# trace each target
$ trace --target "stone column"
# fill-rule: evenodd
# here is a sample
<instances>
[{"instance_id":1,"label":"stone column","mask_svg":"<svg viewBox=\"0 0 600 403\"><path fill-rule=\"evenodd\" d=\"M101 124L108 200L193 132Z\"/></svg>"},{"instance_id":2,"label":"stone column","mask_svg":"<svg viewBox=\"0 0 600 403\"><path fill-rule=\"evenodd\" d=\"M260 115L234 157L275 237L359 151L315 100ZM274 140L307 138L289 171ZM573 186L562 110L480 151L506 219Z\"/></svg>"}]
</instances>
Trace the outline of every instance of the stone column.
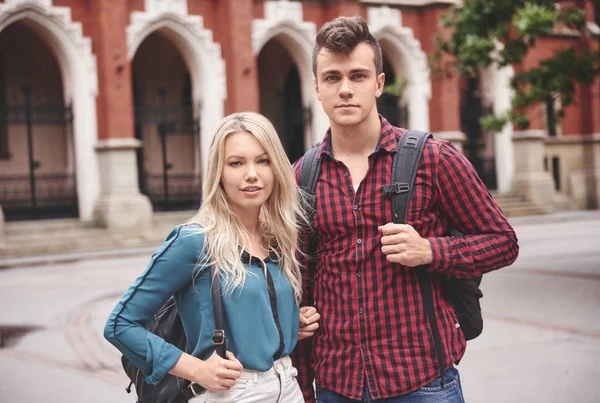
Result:
<instances>
[{"instance_id":1,"label":"stone column","mask_svg":"<svg viewBox=\"0 0 600 403\"><path fill-rule=\"evenodd\" d=\"M142 144L139 140L131 138L114 138L100 141L96 147L101 175L101 189L94 213L95 225L108 229L113 236L124 241L131 238L150 236L152 221L152 207L148 198L139 192L136 155L135 150Z\"/></svg>"},{"instance_id":2,"label":"stone column","mask_svg":"<svg viewBox=\"0 0 600 403\"><path fill-rule=\"evenodd\" d=\"M0 205L0 247L2 247L5 245L5 241L4 222L4 217L2 209Z\"/></svg>"},{"instance_id":3,"label":"stone column","mask_svg":"<svg viewBox=\"0 0 600 403\"><path fill-rule=\"evenodd\" d=\"M453 143L453 144L460 152L464 153L464 144L466 140L466 136L463 132L457 131L446 131L442 132L433 133L434 137L443 140L447 140Z\"/></svg>"},{"instance_id":4,"label":"stone column","mask_svg":"<svg viewBox=\"0 0 600 403\"><path fill-rule=\"evenodd\" d=\"M557 196L555 189L552 174L544 170L544 158L545 142L547 135L545 131L541 130L528 130L526 131L517 131L513 133L513 137L515 154L515 177L513 183L514 188L520 193L524 194L526 198L548 212L553 211Z\"/></svg>"},{"instance_id":5,"label":"stone column","mask_svg":"<svg viewBox=\"0 0 600 403\"><path fill-rule=\"evenodd\" d=\"M589 165L586 170L586 180L587 208L596 209L600 208L600 133L587 136L586 137L583 142L584 150L584 156L585 160Z\"/></svg>"}]
</instances>

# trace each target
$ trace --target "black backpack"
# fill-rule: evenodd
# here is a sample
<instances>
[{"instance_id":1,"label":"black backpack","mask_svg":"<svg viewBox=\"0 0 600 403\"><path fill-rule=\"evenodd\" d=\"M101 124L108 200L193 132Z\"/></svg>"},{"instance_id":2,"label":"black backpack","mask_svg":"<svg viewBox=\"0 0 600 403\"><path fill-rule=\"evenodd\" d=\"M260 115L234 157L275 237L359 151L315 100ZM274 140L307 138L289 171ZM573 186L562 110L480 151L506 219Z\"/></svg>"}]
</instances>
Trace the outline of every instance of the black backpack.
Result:
<instances>
[{"instance_id":1,"label":"black backpack","mask_svg":"<svg viewBox=\"0 0 600 403\"><path fill-rule=\"evenodd\" d=\"M479 287L482 275L470 278L458 278L448 277L432 274L421 268L415 268L421 290L425 312L428 318L434 339L439 371L443 375L445 368L445 356L437 321L434 312L431 287L431 280L440 282L446 299L453 307L457 315L460 326L467 341L473 339L480 335L483 329L483 322L479 300L483 295ZM405 224L408 210L408 204L425 144L432 134L411 130L405 132L400 139L398 149L393 159L392 176L392 184L383 188L384 192L392 195L392 218L394 223ZM302 163L299 181L299 185L308 194L309 202L313 204L311 211L314 211L316 186L321 170L321 160L318 154L320 147L320 143L305 153ZM314 275L317 263L316 251L317 247L317 238L314 234L310 234L308 244L308 282L309 289L314 287ZM459 231L453 228L448 235L453 236L463 236Z\"/></svg>"},{"instance_id":2,"label":"black backpack","mask_svg":"<svg viewBox=\"0 0 600 403\"><path fill-rule=\"evenodd\" d=\"M138 403L184 403L203 392L204 388L185 379L168 374L157 385L150 385L145 382L145 376L142 371L135 367L126 357L122 355L121 360L125 372L131 381L126 391L131 394L131 386L134 385L136 390ZM186 336L172 296L159 310L145 327L148 330L184 351L189 353ZM218 355L225 359L226 349L224 327L224 312L220 281L214 281L212 268L210 272L211 280L211 295L214 308L216 330L213 331L212 341Z\"/></svg>"}]
</instances>

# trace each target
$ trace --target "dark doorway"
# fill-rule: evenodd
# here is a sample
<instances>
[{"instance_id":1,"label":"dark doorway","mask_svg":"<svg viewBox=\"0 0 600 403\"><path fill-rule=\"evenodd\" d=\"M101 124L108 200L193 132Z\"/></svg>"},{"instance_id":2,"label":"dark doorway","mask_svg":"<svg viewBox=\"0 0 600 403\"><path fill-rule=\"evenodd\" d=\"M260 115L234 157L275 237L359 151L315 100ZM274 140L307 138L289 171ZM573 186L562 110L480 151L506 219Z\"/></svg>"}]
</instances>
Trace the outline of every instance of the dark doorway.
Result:
<instances>
[{"instance_id":1,"label":"dark doorway","mask_svg":"<svg viewBox=\"0 0 600 403\"><path fill-rule=\"evenodd\" d=\"M310 113L303 108L300 76L296 66L285 48L276 40L270 40L261 51L258 58L260 89L260 99L261 113L271 121L278 133L288 157L292 163L299 159L305 153L304 138L306 125L310 120Z\"/></svg>"},{"instance_id":2,"label":"dark doorway","mask_svg":"<svg viewBox=\"0 0 600 403\"><path fill-rule=\"evenodd\" d=\"M406 128L408 127L408 109L406 106L406 102L402 102L402 96L397 93L390 93L387 89L391 88L394 84L398 85L398 80L404 79L396 77L393 67L385 57L383 59L383 72L385 75L385 85L386 91L381 95L377 101L377 107L380 114L388 120L388 122L394 126Z\"/></svg>"},{"instance_id":3,"label":"dark doorway","mask_svg":"<svg viewBox=\"0 0 600 403\"><path fill-rule=\"evenodd\" d=\"M0 137L0 202L7 221L29 219L76 217L78 213L78 203L74 164L72 123L73 119L71 107L65 106L61 74L57 61L43 40L22 23L15 23L4 30L0 35Z\"/></svg>"},{"instance_id":4,"label":"dark doorway","mask_svg":"<svg viewBox=\"0 0 600 403\"><path fill-rule=\"evenodd\" d=\"M135 135L143 143L137 152L140 191L149 197L155 211L181 210L198 208L200 202L201 184L199 169L199 122L194 117L190 76L183 60L177 50L168 40L157 33L153 33L143 42L135 56L132 69L135 112Z\"/></svg>"},{"instance_id":5,"label":"dark doorway","mask_svg":"<svg viewBox=\"0 0 600 403\"><path fill-rule=\"evenodd\" d=\"M491 107L484 108L480 90L478 77L470 77L463 80L462 85L463 87L461 99L461 127L467 138L464 148L464 153L473 165L476 171L488 189L497 189L497 182L495 162L495 154L493 150L493 139L488 139L480 124L480 118L484 116L492 113ZM490 145L487 141L492 141Z\"/></svg>"}]
</instances>

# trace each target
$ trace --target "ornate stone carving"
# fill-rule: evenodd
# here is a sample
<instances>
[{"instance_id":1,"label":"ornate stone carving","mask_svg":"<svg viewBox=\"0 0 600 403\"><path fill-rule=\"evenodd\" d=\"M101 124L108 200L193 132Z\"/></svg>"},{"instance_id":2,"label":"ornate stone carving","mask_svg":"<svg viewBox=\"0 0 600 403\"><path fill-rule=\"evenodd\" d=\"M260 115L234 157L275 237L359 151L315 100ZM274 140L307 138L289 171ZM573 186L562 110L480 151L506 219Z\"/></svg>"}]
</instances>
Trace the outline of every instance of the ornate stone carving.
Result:
<instances>
[{"instance_id":1,"label":"ornate stone carving","mask_svg":"<svg viewBox=\"0 0 600 403\"><path fill-rule=\"evenodd\" d=\"M431 85L426 54L422 49L419 41L414 36L412 28L402 26L402 16L400 10L384 6L382 7L368 7L368 21L371 32L379 41L387 45L388 58L397 72L401 70L408 80L406 95L409 106L409 128L429 131L429 112L428 101L431 97Z\"/></svg>"},{"instance_id":2,"label":"ornate stone carving","mask_svg":"<svg viewBox=\"0 0 600 403\"><path fill-rule=\"evenodd\" d=\"M87 77L86 81L78 84L85 84L89 89L92 94L96 95L98 90L97 83L97 70L96 59L92 52L92 48L91 39L83 36L81 23L72 21L71 16L71 11L69 7L52 6L52 0L5 0L5 2L0 4L0 31L17 20L29 18L52 32L59 31L67 36L77 48L79 62L83 64Z\"/></svg>"},{"instance_id":3,"label":"ornate stone carving","mask_svg":"<svg viewBox=\"0 0 600 403\"><path fill-rule=\"evenodd\" d=\"M277 35L281 30L286 28L296 32L296 37L304 42L303 45L311 48L314 44L317 30L315 24L311 22L303 22L302 4L297 2L284 1L266 1L264 4L264 11L265 19L253 20L253 32L252 37L253 41L253 52L258 53L266 43L270 39Z\"/></svg>"}]
</instances>

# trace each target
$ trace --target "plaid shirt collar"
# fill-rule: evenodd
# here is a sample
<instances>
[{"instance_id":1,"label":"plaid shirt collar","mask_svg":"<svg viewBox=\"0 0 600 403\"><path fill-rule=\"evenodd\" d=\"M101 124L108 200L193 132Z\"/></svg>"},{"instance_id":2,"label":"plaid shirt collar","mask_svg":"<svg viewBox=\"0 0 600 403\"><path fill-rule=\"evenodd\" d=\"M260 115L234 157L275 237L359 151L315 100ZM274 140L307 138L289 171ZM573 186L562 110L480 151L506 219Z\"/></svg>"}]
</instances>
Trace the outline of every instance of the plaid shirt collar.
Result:
<instances>
[{"instance_id":1,"label":"plaid shirt collar","mask_svg":"<svg viewBox=\"0 0 600 403\"><path fill-rule=\"evenodd\" d=\"M381 132L379 140L374 152L377 153L381 150L391 153L397 152L399 139L403 132L402 130L391 125L382 115L378 115L381 122ZM330 157L328 158L334 159L331 144L331 128L329 128L326 133L322 142L319 154L319 157L326 155Z\"/></svg>"}]
</instances>

